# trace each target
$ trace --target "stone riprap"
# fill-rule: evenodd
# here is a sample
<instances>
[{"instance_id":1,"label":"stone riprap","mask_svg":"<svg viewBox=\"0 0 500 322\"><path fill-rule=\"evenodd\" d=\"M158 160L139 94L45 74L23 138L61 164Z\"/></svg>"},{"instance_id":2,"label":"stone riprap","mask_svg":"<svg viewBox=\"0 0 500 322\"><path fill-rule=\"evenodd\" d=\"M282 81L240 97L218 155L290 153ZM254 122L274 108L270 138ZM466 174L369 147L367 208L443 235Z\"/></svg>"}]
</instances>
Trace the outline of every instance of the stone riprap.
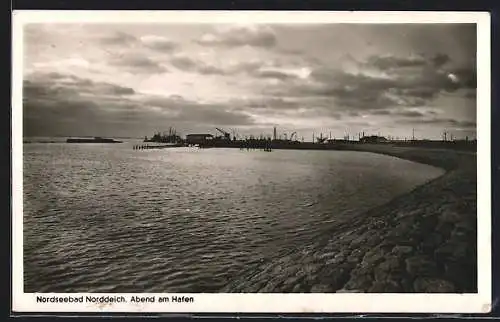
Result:
<instances>
[{"instance_id":1,"label":"stone riprap","mask_svg":"<svg viewBox=\"0 0 500 322\"><path fill-rule=\"evenodd\" d=\"M349 222L336 226L328 233L300 249L289 250L286 254L274 260L251 267L236 280L231 282L221 292L317 292L322 293L351 292L401 293L406 292L439 293L464 293L477 292L476 174L476 153L416 148L405 148L382 145L361 145L355 150L380 153L441 167L447 171L444 175L416 188L410 193L397 197L388 203L364 213L356 215Z\"/></svg>"}]
</instances>

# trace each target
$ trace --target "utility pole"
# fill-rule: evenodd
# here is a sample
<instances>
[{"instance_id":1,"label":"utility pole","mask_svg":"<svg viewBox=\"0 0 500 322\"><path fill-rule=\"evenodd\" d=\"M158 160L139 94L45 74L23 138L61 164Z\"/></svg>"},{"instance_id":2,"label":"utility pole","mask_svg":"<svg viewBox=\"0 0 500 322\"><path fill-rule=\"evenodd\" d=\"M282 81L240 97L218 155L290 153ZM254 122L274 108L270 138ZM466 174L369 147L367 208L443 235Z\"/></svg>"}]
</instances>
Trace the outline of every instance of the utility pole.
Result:
<instances>
[{"instance_id":1,"label":"utility pole","mask_svg":"<svg viewBox=\"0 0 500 322\"><path fill-rule=\"evenodd\" d=\"M414 142L415 138L415 130L413 127L412 132L412 139Z\"/></svg>"}]
</instances>

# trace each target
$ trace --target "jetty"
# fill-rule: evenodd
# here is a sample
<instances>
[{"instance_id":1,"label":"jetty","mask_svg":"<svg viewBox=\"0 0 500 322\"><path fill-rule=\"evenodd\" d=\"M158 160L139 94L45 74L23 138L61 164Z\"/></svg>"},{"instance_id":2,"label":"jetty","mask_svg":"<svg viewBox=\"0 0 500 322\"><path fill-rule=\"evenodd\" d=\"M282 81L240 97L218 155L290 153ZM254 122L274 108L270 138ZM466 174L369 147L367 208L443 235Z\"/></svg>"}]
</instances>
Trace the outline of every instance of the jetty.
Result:
<instances>
[{"instance_id":1,"label":"jetty","mask_svg":"<svg viewBox=\"0 0 500 322\"><path fill-rule=\"evenodd\" d=\"M185 145L181 144L155 144L151 145L147 144L138 144L140 145L135 145L133 146L133 150L141 150L160 149L171 148L182 147Z\"/></svg>"}]
</instances>

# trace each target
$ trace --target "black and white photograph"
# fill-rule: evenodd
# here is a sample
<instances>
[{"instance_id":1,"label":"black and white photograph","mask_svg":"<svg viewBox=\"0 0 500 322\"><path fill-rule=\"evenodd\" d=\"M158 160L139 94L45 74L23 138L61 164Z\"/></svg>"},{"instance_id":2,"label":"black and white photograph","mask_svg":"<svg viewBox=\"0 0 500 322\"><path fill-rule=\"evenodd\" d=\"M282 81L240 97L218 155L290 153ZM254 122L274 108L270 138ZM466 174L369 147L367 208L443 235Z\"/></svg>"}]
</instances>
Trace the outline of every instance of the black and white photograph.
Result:
<instances>
[{"instance_id":1,"label":"black and white photograph","mask_svg":"<svg viewBox=\"0 0 500 322\"><path fill-rule=\"evenodd\" d=\"M248 12L245 19L192 21L168 20L91 20L48 19L22 23L18 56L20 99L12 108L19 111L19 136L18 226L21 293L136 294L148 302L147 293L186 294L337 294L351 293L372 294L479 294L481 274L480 255L489 256L489 245L481 244L480 217L489 223L489 205L478 201L481 189L480 160L489 158L489 153L478 155L489 120L479 126L480 113L489 113L490 105L479 105L480 82L478 24L470 19L442 22L361 22L330 21L260 21Z\"/></svg>"}]
</instances>

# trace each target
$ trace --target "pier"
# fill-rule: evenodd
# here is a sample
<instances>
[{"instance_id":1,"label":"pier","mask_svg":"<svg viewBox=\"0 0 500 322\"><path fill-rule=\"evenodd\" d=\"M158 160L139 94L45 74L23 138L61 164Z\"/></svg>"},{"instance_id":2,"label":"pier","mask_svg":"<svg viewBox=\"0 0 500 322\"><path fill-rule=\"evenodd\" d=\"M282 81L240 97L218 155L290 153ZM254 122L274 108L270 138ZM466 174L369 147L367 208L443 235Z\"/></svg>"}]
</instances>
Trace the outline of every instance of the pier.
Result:
<instances>
[{"instance_id":1,"label":"pier","mask_svg":"<svg viewBox=\"0 0 500 322\"><path fill-rule=\"evenodd\" d=\"M171 145L153 145L145 144L147 145L141 144L143 145L135 145L133 146L133 150L144 150L157 149L172 148L185 146L181 144Z\"/></svg>"},{"instance_id":2,"label":"pier","mask_svg":"<svg viewBox=\"0 0 500 322\"><path fill-rule=\"evenodd\" d=\"M441 140L415 139L415 132L413 128L411 139L388 137L377 135L365 135L365 132L360 132L357 137L346 134L343 138L333 138L322 133L319 136L313 133L312 141L305 142L303 137L299 140L295 131L290 134L279 135L275 126L272 136L262 134L258 136L251 135L242 137L234 131L232 135L223 129L215 128L222 135L215 135L208 133L187 134L184 138L177 134L176 130L171 128L162 135L160 131L150 138L144 137L144 144L134 145L133 150L142 150L159 149L175 147L197 147L201 149L212 148L235 148L248 151L258 150L268 152L279 149L302 150L357 150L365 146L375 145L380 146L395 146L413 148L417 147L424 148L472 151L476 150L476 140L467 138L458 140L448 136L446 131Z\"/></svg>"}]
</instances>

